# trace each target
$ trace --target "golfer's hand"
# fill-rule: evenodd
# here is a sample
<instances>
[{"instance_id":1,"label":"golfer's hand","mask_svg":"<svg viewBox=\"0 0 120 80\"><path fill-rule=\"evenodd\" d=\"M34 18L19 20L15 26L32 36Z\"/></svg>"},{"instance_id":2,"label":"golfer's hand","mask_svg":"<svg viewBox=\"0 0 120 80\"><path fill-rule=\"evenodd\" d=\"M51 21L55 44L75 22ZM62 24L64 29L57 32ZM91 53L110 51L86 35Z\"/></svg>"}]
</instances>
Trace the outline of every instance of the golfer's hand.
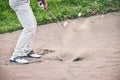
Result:
<instances>
[{"instance_id":1,"label":"golfer's hand","mask_svg":"<svg viewBox=\"0 0 120 80\"><path fill-rule=\"evenodd\" d=\"M44 9L47 10L48 8L47 7L47 3L44 4Z\"/></svg>"}]
</instances>

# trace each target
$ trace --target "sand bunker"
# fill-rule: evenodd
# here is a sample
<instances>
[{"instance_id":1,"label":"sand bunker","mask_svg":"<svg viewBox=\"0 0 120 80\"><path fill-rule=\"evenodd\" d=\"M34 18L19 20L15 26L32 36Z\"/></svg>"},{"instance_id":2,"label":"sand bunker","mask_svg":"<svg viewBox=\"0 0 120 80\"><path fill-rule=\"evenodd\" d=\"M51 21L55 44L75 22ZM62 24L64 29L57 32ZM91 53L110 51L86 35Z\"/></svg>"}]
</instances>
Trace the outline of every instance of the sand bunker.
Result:
<instances>
[{"instance_id":1,"label":"sand bunker","mask_svg":"<svg viewBox=\"0 0 120 80\"><path fill-rule=\"evenodd\" d=\"M10 63L8 60L13 50L21 31L17 31L12 33L0 34L0 80L120 80L120 13L118 12L114 12L116 13L111 13L104 15L93 16L88 18L83 18L72 20L70 20L66 21L66 25L62 27L63 22L59 23L55 23L44 25L39 26L37 30L37 34L35 40L34 46L33 47L35 51L36 52L42 55L42 58L38 59L25 58L28 59L31 63L32 64L25 65L21 65L14 63Z\"/></svg>"}]
</instances>

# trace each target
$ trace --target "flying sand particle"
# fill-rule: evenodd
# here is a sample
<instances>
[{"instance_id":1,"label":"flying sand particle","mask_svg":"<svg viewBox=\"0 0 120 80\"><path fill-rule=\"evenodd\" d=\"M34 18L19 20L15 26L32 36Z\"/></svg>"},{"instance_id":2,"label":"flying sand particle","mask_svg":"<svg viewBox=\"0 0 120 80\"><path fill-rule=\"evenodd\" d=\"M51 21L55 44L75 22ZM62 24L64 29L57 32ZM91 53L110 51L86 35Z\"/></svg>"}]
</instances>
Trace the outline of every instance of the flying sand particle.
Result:
<instances>
[{"instance_id":1,"label":"flying sand particle","mask_svg":"<svg viewBox=\"0 0 120 80\"><path fill-rule=\"evenodd\" d=\"M63 25L65 27L68 23L66 20Z\"/></svg>"},{"instance_id":2,"label":"flying sand particle","mask_svg":"<svg viewBox=\"0 0 120 80\"><path fill-rule=\"evenodd\" d=\"M80 13L78 13L78 17L79 17L83 14Z\"/></svg>"}]
</instances>

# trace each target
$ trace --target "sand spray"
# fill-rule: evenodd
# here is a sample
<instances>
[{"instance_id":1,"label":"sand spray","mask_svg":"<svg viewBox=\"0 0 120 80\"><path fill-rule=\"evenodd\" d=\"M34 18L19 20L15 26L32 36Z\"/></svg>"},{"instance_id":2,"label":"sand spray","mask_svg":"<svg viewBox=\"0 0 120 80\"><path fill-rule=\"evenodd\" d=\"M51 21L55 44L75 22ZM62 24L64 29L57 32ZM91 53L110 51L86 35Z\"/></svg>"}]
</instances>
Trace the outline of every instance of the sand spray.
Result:
<instances>
[{"instance_id":1,"label":"sand spray","mask_svg":"<svg viewBox=\"0 0 120 80\"><path fill-rule=\"evenodd\" d=\"M84 51L82 48L82 50L78 48L76 50L76 46L74 46L73 42L77 34L80 34L81 31L83 31L87 32L89 27L88 25L89 23L89 19L85 20L81 25L81 23L78 25L76 25L76 23L74 21L70 23L67 27L64 36L63 34L62 43L61 49L60 46L58 50L56 50L59 57L60 57L65 61L69 61L82 60L85 56L86 58L86 54L84 54L85 49ZM75 42L77 43L80 41Z\"/></svg>"}]
</instances>

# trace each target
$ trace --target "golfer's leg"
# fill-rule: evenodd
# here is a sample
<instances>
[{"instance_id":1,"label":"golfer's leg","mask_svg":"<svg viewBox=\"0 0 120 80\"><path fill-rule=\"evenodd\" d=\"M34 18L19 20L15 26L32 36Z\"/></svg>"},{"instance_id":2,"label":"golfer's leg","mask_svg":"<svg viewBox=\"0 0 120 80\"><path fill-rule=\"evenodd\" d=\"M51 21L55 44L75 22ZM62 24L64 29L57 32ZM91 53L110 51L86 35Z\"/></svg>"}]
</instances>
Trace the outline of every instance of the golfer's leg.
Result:
<instances>
[{"instance_id":1,"label":"golfer's leg","mask_svg":"<svg viewBox=\"0 0 120 80\"><path fill-rule=\"evenodd\" d=\"M32 51L32 45L34 37L36 30L36 25L37 27L36 22L36 21L33 13L29 5L25 5L25 6L22 7L24 8L25 7L26 8L22 10L22 9L15 11L19 20L23 27L24 28L19 38L16 46L13 53L14 56L21 56L25 54L27 49L27 54L31 49Z\"/></svg>"}]
</instances>

